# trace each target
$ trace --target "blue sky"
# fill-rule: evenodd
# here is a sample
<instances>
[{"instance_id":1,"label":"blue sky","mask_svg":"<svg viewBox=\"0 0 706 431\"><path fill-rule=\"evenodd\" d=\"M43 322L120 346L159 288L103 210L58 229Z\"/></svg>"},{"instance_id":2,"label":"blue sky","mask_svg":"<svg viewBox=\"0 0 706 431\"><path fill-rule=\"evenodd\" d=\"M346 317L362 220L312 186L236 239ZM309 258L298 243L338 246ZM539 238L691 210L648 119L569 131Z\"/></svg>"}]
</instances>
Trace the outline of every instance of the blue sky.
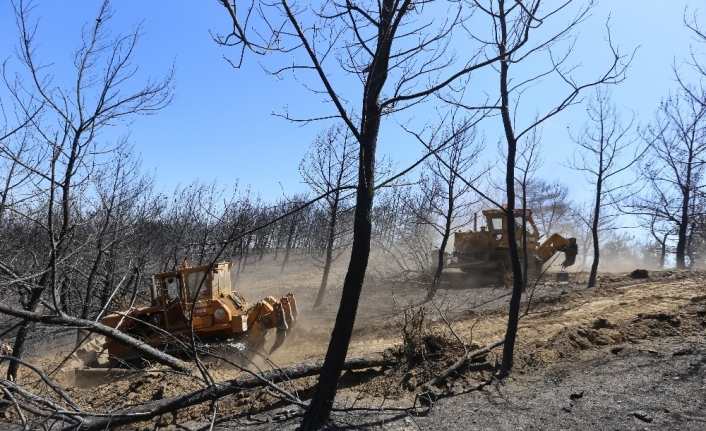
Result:
<instances>
[{"instance_id":1,"label":"blue sky","mask_svg":"<svg viewBox=\"0 0 706 431\"><path fill-rule=\"evenodd\" d=\"M301 127L271 115L288 107L294 112L303 113L321 109L321 101L307 92L292 78L279 80L264 73L256 58L249 57L243 69L235 70L223 59L223 55L235 55L235 51L216 46L208 31L223 32L229 28L229 21L222 7L214 1L155 1L114 1L115 15L110 27L114 33L127 33L135 23L143 22L145 34L140 41L135 59L144 77L162 75L174 64L176 68L176 86L174 103L156 115L139 117L128 127L117 127L104 136L128 134L142 156L144 169L155 172L158 186L167 190L199 179L206 182L216 180L225 185L239 181L241 185L250 185L267 200L304 189L298 174L299 162L323 124ZM587 73L603 59L600 54L605 48L605 22L610 14L613 41L624 53L638 48L626 82L613 89L615 102L635 112L642 123L649 121L661 98L675 87L671 66L688 56L691 37L681 21L687 1L633 0L603 1L597 5L589 19L580 26L576 60ZM49 63L58 83L70 76L71 54L80 40L81 25L93 21L100 5L99 1L39 1L34 16L40 18L37 40L41 43L37 54ZM583 181L558 164L571 156L572 148L566 131L567 125L579 126L584 120L582 107L574 107L545 125L545 164L540 174L550 179L558 177L570 184L576 196L581 196ZM402 168L422 152L422 148L400 132L393 122L387 122L380 134L380 155L390 155ZM12 57L17 34L10 2L0 2L0 59L9 59L8 68L18 66ZM494 152L500 130L495 123L485 129L489 152Z\"/></svg>"}]
</instances>

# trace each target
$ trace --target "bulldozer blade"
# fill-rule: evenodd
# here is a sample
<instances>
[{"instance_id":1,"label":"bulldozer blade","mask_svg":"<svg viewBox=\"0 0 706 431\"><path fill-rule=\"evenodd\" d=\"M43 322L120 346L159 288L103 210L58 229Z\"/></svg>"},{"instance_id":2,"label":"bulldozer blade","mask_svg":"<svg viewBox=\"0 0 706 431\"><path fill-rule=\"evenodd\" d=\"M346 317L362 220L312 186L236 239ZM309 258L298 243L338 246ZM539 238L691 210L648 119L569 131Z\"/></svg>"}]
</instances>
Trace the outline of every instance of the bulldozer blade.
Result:
<instances>
[{"instance_id":1,"label":"bulldozer blade","mask_svg":"<svg viewBox=\"0 0 706 431\"><path fill-rule=\"evenodd\" d=\"M269 353L270 355L274 353L284 342L289 331L288 329L282 329L278 328L276 334L276 338L274 343Z\"/></svg>"},{"instance_id":2,"label":"bulldozer blade","mask_svg":"<svg viewBox=\"0 0 706 431\"><path fill-rule=\"evenodd\" d=\"M293 295L290 293L281 299L282 308L284 312L285 318L287 322L290 326L297 320L298 312L295 299Z\"/></svg>"},{"instance_id":3,"label":"bulldozer blade","mask_svg":"<svg viewBox=\"0 0 706 431\"><path fill-rule=\"evenodd\" d=\"M283 329L290 329L294 326L296 319L292 312L293 310L289 307L287 307L283 309L284 315L284 322L287 327Z\"/></svg>"},{"instance_id":4,"label":"bulldozer blade","mask_svg":"<svg viewBox=\"0 0 706 431\"><path fill-rule=\"evenodd\" d=\"M559 251L564 251L565 257L565 261L560 265L564 268L571 266L575 263L576 256L578 255L578 247L575 239L571 238L570 240L570 244Z\"/></svg>"}]
</instances>

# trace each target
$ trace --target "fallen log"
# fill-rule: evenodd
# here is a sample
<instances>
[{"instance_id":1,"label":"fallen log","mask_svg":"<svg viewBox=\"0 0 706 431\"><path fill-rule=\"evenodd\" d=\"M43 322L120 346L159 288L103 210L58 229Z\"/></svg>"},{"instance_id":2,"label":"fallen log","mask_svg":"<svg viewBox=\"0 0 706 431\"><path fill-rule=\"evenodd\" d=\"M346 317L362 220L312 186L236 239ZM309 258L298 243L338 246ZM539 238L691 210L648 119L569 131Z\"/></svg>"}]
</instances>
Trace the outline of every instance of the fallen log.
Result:
<instances>
[{"instance_id":1,"label":"fallen log","mask_svg":"<svg viewBox=\"0 0 706 431\"><path fill-rule=\"evenodd\" d=\"M323 360L316 361L298 364L293 365L279 369L266 371L260 375L251 375L236 379L238 381L240 388L250 388L262 386L262 378L274 382L278 380L289 380L312 376L319 374L323 365ZM344 370L352 370L397 365L397 359L392 357L386 357L380 354L373 354L364 356L353 356L346 359L344 365Z\"/></svg>"},{"instance_id":2,"label":"fallen log","mask_svg":"<svg viewBox=\"0 0 706 431\"><path fill-rule=\"evenodd\" d=\"M245 389L263 386L272 386L279 382L320 374L324 360L318 361L298 364L282 368L249 375L226 381L217 383L202 389L176 397L153 401L148 403L112 412L108 415L104 414L98 414L94 416L86 416L84 420L65 429L79 429L83 431L98 430L148 420L166 413L171 413L187 407L218 399ZM394 365L398 362L396 358L384 357L380 354L350 357L345 360L344 370L352 370Z\"/></svg>"}]
</instances>

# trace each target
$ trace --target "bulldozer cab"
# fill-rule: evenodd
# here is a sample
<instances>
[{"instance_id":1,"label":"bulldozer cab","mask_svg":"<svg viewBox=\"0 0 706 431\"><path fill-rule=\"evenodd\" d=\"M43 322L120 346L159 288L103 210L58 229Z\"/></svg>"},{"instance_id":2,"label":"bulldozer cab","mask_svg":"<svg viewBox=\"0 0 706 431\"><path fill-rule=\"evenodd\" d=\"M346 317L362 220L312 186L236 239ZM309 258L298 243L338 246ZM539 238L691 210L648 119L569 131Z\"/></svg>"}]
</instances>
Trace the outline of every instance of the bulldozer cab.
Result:
<instances>
[{"instance_id":1,"label":"bulldozer cab","mask_svg":"<svg viewBox=\"0 0 706 431\"><path fill-rule=\"evenodd\" d=\"M176 300L185 303L192 303L204 299L214 299L221 294L226 294L231 291L229 271L230 263L218 263L208 272L209 266L189 267L169 272L154 275L154 288L152 292L152 301L154 305L163 304Z\"/></svg>"},{"instance_id":2,"label":"bulldozer cab","mask_svg":"<svg viewBox=\"0 0 706 431\"><path fill-rule=\"evenodd\" d=\"M505 211L494 209L492 210L484 210L483 213L486 218L487 227L490 234L490 243L491 247L508 247L507 232L508 228L507 217ZM515 236L519 246L523 246L522 237L525 236L527 240L527 247L531 249L536 248L539 240L539 234L536 226L533 220L531 210L525 210L526 229L523 229L523 215L522 210L514 210L515 218L514 222L515 232Z\"/></svg>"},{"instance_id":3,"label":"bulldozer cab","mask_svg":"<svg viewBox=\"0 0 706 431\"><path fill-rule=\"evenodd\" d=\"M187 267L153 276L152 305L162 308L165 313L165 320L168 326L177 325L187 325L189 312L193 304L196 308L206 306L208 302L231 292L230 277L229 271L231 264L227 262L215 264L209 271L209 266Z\"/></svg>"}]
</instances>

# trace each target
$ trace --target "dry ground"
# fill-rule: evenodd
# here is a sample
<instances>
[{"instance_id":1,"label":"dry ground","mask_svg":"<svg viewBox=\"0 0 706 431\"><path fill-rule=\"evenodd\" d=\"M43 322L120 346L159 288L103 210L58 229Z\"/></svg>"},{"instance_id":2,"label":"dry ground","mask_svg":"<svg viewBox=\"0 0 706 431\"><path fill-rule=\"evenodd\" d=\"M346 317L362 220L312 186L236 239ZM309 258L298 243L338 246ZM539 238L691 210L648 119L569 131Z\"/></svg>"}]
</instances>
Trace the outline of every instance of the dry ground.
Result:
<instances>
[{"instance_id":1,"label":"dry ground","mask_svg":"<svg viewBox=\"0 0 706 431\"><path fill-rule=\"evenodd\" d=\"M414 403L422 384L455 361L463 352L463 346L483 346L504 337L509 291L503 287L479 287L453 276L431 303L422 303L425 293L422 283L378 276L367 277L349 355L387 351L398 355L402 362L391 368L345 373L336 407L355 410L335 413L331 428L392 429L706 429L706 273L695 271L651 271L649 280L632 280L627 273L602 275L598 288L584 289L585 273L572 273L569 281L558 282L552 273L526 295L518 337L515 372L510 379L478 389L480 383L489 379L498 358L492 354L464 369L433 390L442 396L431 408ZM282 275L266 266L242 274L236 286L252 300L293 291L298 300L301 317L289 340L271 358L279 367L323 358L338 303L343 271L333 274L327 299L322 309L311 311L321 275L303 261L289 266ZM141 376L90 389L69 388L69 393L88 409L108 411L128 403L171 397L196 388L193 382L168 373ZM218 426L225 430L246 426L255 429L295 429L301 410L281 404L264 390L252 390L224 399L219 405ZM208 406L200 406L132 428L208 428ZM311 396L315 377L286 384L304 400ZM235 378L237 370L214 369L216 379ZM407 349L401 349L404 329L412 333ZM414 328L409 319L412 315L424 319Z\"/></svg>"}]
</instances>

